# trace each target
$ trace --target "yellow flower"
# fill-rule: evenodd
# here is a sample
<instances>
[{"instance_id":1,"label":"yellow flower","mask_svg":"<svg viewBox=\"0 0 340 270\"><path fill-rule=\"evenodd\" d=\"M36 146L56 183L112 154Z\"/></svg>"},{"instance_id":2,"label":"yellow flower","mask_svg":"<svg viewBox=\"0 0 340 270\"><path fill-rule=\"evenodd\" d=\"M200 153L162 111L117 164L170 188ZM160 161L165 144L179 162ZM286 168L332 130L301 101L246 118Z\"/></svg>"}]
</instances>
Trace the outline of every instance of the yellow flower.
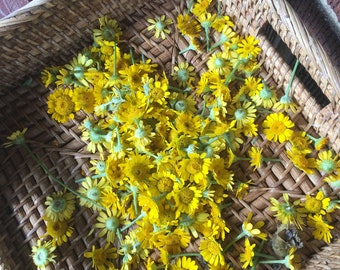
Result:
<instances>
[{"instance_id":1,"label":"yellow flower","mask_svg":"<svg viewBox=\"0 0 340 270\"><path fill-rule=\"evenodd\" d=\"M107 187L102 191L101 196L101 204L102 204L104 208L121 208L119 198L116 192L116 190L110 187Z\"/></svg>"},{"instance_id":2,"label":"yellow flower","mask_svg":"<svg viewBox=\"0 0 340 270\"><path fill-rule=\"evenodd\" d=\"M110 247L111 246L108 242L104 247L100 248L96 248L95 245L92 245L92 249L91 252L85 252L84 255L85 258L91 258L92 260L92 268L99 270L114 269L114 265L112 261L113 259L117 258L116 248Z\"/></svg>"},{"instance_id":3,"label":"yellow flower","mask_svg":"<svg viewBox=\"0 0 340 270\"><path fill-rule=\"evenodd\" d=\"M215 53L210 56L207 63L209 70L213 72L217 72L220 75L227 75L231 72L232 68L229 61L228 60L228 53L224 52L217 52L219 53Z\"/></svg>"},{"instance_id":4,"label":"yellow flower","mask_svg":"<svg viewBox=\"0 0 340 270\"><path fill-rule=\"evenodd\" d=\"M309 148L310 146L310 141L308 137L306 136L306 132L302 131L294 131L294 133L292 137L291 136L290 141L292 145L292 150L295 152L299 152L303 154L308 154L312 152L313 151Z\"/></svg>"},{"instance_id":5,"label":"yellow flower","mask_svg":"<svg viewBox=\"0 0 340 270\"><path fill-rule=\"evenodd\" d=\"M259 46L258 45L259 41L257 38L256 40L254 36L247 36L238 43L238 48L236 51L240 56L240 57L245 59L252 58L256 58L260 52L261 50Z\"/></svg>"},{"instance_id":6,"label":"yellow flower","mask_svg":"<svg viewBox=\"0 0 340 270\"><path fill-rule=\"evenodd\" d=\"M250 102L244 102L241 104L237 104L236 108L235 106L231 107L230 113L234 114L233 115L233 118L236 123L236 127L239 128L241 128L249 122L254 121L254 120L256 116L256 109L254 105Z\"/></svg>"},{"instance_id":7,"label":"yellow flower","mask_svg":"<svg viewBox=\"0 0 340 270\"><path fill-rule=\"evenodd\" d=\"M46 227L47 235L48 235L52 237L52 243L57 245L58 246L62 245L63 243L68 241L68 239L72 234L74 230L73 227L69 226L69 221L67 220L59 221L55 221L47 219L46 220L47 224Z\"/></svg>"},{"instance_id":8,"label":"yellow flower","mask_svg":"<svg viewBox=\"0 0 340 270\"><path fill-rule=\"evenodd\" d=\"M174 198L177 209L176 212L176 218L178 218L179 217L181 213L186 213L192 216L199 207L199 201L202 196L202 191L195 186L181 186L176 183L174 186L174 191L173 189L172 195Z\"/></svg>"},{"instance_id":9,"label":"yellow flower","mask_svg":"<svg viewBox=\"0 0 340 270\"><path fill-rule=\"evenodd\" d=\"M260 89L259 93L251 96L252 101L258 106L261 106L266 109L271 109L276 102L277 102L277 98L276 93L265 84L263 84L263 88L261 89Z\"/></svg>"},{"instance_id":10,"label":"yellow flower","mask_svg":"<svg viewBox=\"0 0 340 270\"><path fill-rule=\"evenodd\" d=\"M264 225L264 221L259 221L254 224L256 225L254 225L251 223L250 222L253 215L252 211L251 213L250 211L249 213L246 220L243 222L242 227L242 232L248 237L257 237L263 240L266 240L267 238L267 234L260 231L260 227L261 229Z\"/></svg>"},{"instance_id":11,"label":"yellow flower","mask_svg":"<svg viewBox=\"0 0 340 270\"><path fill-rule=\"evenodd\" d=\"M175 124L177 131L193 137L195 138L199 135L201 127L201 119L199 116L189 112L184 112L180 114L177 116Z\"/></svg>"},{"instance_id":12,"label":"yellow flower","mask_svg":"<svg viewBox=\"0 0 340 270\"><path fill-rule=\"evenodd\" d=\"M153 165L149 157L145 155L135 154L134 154L127 158L124 164L124 168L123 168L125 175L129 178L132 183L137 183L145 181L151 176L151 170L153 167Z\"/></svg>"},{"instance_id":13,"label":"yellow flower","mask_svg":"<svg viewBox=\"0 0 340 270\"><path fill-rule=\"evenodd\" d=\"M331 174L333 173L340 174L340 163L339 156L334 154L332 151L333 150L325 150L321 152L319 152L318 156L317 165L318 169L327 174Z\"/></svg>"},{"instance_id":14,"label":"yellow flower","mask_svg":"<svg viewBox=\"0 0 340 270\"><path fill-rule=\"evenodd\" d=\"M181 35L187 35L194 38L194 37L198 37L200 36L201 28L200 24L198 22L195 18L190 16L187 14L179 14L177 17L177 26L178 30L183 34Z\"/></svg>"},{"instance_id":15,"label":"yellow flower","mask_svg":"<svg viewBox=\"0 0 340 270\"><path fill-rule=\"evenodd\" d=\"M252 244L251 246L249 239L247 237L245 240L245 252L240 254L240 262L243 263L242 268L245 269L249 266L252 266L253 264L253 258L255 254L253 250L255 248L256 244Z\"/></svg>"},{"instance_id":16,"label":"yellow flower","mask_svg":"<svg viewBox=\"0 0 340 270\"><path fill-rule=\"evenodd\" d=\"M287 112L290 110L294 113L298 112L297 111L297 107L298 107L296 103L290 97L286 95L283 95L278 102L273 105L273 110L277 111L281 111L282 110L286 112Z\"/></svg>"},{"instance_id":17,"label":"yellow flower","mask_svg":"<svg viewBox=\"0 0 340 270\"><path fill-rule=\"evenodd\" d=\"M249 185L252 181L250 180L246 182L242 182L238 183L235 196L239 199L243 199L249 192Z\"/></svg>"},{"instance_id":18,"label":"yellow flower","mask_svg":"<svg viewBox=\"0 0 340 270\"><path fill-rule=\"evenodd\" d=\"M199 16L203 13L205 13L208 9L209 5L210 5L212 0L198 0L194 5L191 12L196 16L198 17Z\"/></svg>"},{"instance_id":19,"label":"yellow flower","mask_svg":"<svg viewBox=\"0 0 340 270\"><path fill-rule=\"evenodd\" d=\"M204 260L206 261L213 266L224 265L225 265L225 260L223 256L222 249L221 245L212 237L205 237L200 241L199 248L201 254Z\"/></svg>"},{"instance_id":20,"label":"yellow flower","mask_svg":"<svg viewBox=\"0 0 340 270\"><path fill-rule=\"evenodd\" d=\"M171 30L167 29L167 26L172 24L172 20L168 18L165 17L165 15L161 15L160 17L153 19L147 19L147 20L150 24L147 28L148 31L154 30L155 32L155 37L158 38L159 38L160 35L163 38L161 39L165 39L165 33L169 35L170 31Z\"/></svg>"},{"instance_id":21,"label":"yellow flower","mask_svg":"<svg viewBox=\"0 0 340 270\"><path fill-rule=\"evenodd\" d=\"M175 264L173 264L170 266L170 270L198 270L198 266L195 261L188 257L183 256L183 257L178 258Z\"/></svg>"},{"instance_id":22,"label":"yellow flower","mask_svg":"<svg viewBox=\"0 0 340 270\"><path fill-rule=\"evenodd\" d=\"M324 239L323 240L327 243L330 243L332 238L332 236L331 231L334 227L328 224L323 220L323 216L321 215L315 214L317 215L308 215L307 220L307 225L315 229L314 230L312 233L315 239L320 240Z\"/></svg>"},{"instance_id":23,"label":"yellow flower","mask_svg":"<svg viewBox=\"0 0 340 270\"><path fill-rule=\"evenodd\" d=\"M65 67L69 72L71 76L71 82L76 85L85 86L89 87L89 83L85 75L87 71L91 70L91 67L93 63L93 59L88 58L85 54L78 53L77 57L73 58L70 63L65 65Z\"/></svg>"},{"instance_id":24,"label":"yellow flower","mask_svg":"<svg viewBox=\"0 0 340 270\"><path fill-rule=\"evenodd\" d=\"M294 224L298 229L302 229L303 219L302 221L303 213L302 215L301 210L296 207L300 204L300 200L297 200L292 203L289 202L289 197L287 193L283 193L284 202L280 202L274 198L271 198L270 201L272 205L270 208L271 212L272 211L277 213L273 215L278 218L278 220L282 222L282 224L289 224L287 225Z\"/></svg>"},{"instance_id":25,"label":"yellow flower","mask_svg":"<svg viewBox=\"0 0 340 270\"><path fill-rule=\"evenodd\" d=\"M258 78L251 76L247 78L246 77L244 84L245 89L246 93L248 93L250 97L260 94L260 92L264 87L263 82L262 84L261 78Z\"/></svg>"},{"instance_id":26,"label":"yellow flower","mask_svg":"<svg viewBox=\"0 0 340 270\"><path fill-rule=\"evenodd\" d=\"M288 140L292 137L294 131L290 128L294 128L294 122L291 121L288 116L286 116L282 113L278 112L280 113L275 113L269 114L263 122L263 126L264 130L263 131L265 135L268 140L282 143Z\"/></svg>"},{"instance_id":27,"label":"yellow flower","mask_svg":"<svg viewBox=\"0 0 340 270\"><path fill-rule=\"evenodd\" d=\"M180 87L190 86L195 78L195 68L188 63L186 62L181 62L176 66L174 67L174 71L172 75L173 79L178 83Z\"/></svg>"},{"instance_id":28,"label":"yellow flower","mask_svg":"<svg viewBox=\"0 0 340 270\"><path fill-rule=\"evenodd\" d=\"M57 75L59 71L60 67L56 66L52 66L54 67L46 68L41 72L41 79L44 84L46 88L52 84L57 80Z\"/></svg>"},{"instance_id":29,"label":"yellow flower","mask_svg":"<svg viewBox=\"0 0 340 270\"><path fill-rule=\"evenodd\" d=\"M75 197L72 193L68 192L57 191L59 192L53 192L52 196L48 196L46 200L45 204L47 207L45 212L45 216L49 219L53 221L61 221L70 219L75 209Z\"/></svg>"},{"instance_id":30,"label":"yellow flower","mask_svg":"<svg viewBox=\"0 0 340 270\"><path fill-rule=\"evenodd\" d=\"M63 123L68 121L75 118L74 117L75 104L72 99L72 95L73 93L71 89L67 88L66 89L58 88L51 94L48 97L47 103L48 107L48 113L52 114L52 118L59 122Z\"/></svg>"},{"instance_id":31,"label":"yellow flower","mask_svg":"<svg viewBox=\"0 0 340 270\"><path fill-rule=\"evenodd\" d=\"M106 235L107 242L109 243L113 243L115 239L117 230L119 229L119 226L123 224L125 220L125 219L124 215L123 217L120 210L116 208L111 208L111 211L110 209L106 209L106 211L101 211L99 212L99 216L97 218L97 223L93 226L96 228L100 229L99 235L97 236L102 237Z\"/></svg>"},{"instance_id":32,"label":"yellow flower","mask_svg":"<svg viewBox=\"0 0 340 270\"><path fill-rule=\"evenodd\" d=\"M100 25L100 29L97 29L93 30L94 40L99 43L105 41L113 42L118 43L119 39L122 34L121 28L119 26L116 20L112 19L108 19L108 18L109 17L106 16L99 18Z\"/></svg>"},{"instance_id":33,"label":"yellow flower","mask_svg":"<svg viewBox=\"0 0 340 270\"><path fill-rule=\"evenodd\" d=\"M196 153L189 153L188 155L189 159L184 159L178 163L180 168L179 171L182 178L190 181L194 181L195 183L200 185L205 186L206 182L207 175L209 172L209 168L211 163L211 159L206 157L205 153L200 154Z\"/></svg>"},{"instance_id":34,"label":"yellow flower","mask_svg":"<svg viewBox=\"0 0 340 270\"><path fill-rule=\"evenodd\" d=\"M132 64L134 65L130 65L123 69L119 70L119 74L121 75L122 83L127 85L130 86L131 89L136 90L141 87L143 86L143 77L147 75L146 74L144 70L142 69L141 65L137 64Z\"/></svg>"},{"instance_id":35,"label":"yellow flower","mask_svg":"<svg viewBox=\"0 0 340 270\"><path fill-rule=\"evenodd\" d=\"M18 130L14 132L9 136L7 138L8 142L6 142L3 144L5 148L9 147L13 145L19 145L25 143L25 138L24 138L26 131L27 133L27 128L24 128L22 131Z\"/></svg>"},{"instance_id":36,"label":"yellow flower","mask_svg":"<svg viewBox=\"0 0 340 270\"><path fill-rule=\"evenodd\" d=\"M294 147L292 150L288 150L287 153L288 158L289 158L296 167L303 171L307 174L312 174L314 173L314 169L316 166L316 162L314 158L308 158L304 153L297 150L294 150Z\"/></svg>"},{"instance_id":37,"label":"yellow flower","mask_svg":"<svg viewBox=\"0 0 340 270\"><path fill-rule=\"evenodd\" d=\"M94 111L94 107L95 101L93 91L94 90L82 87L76 87L73 92L72 99L75 105L75 109L76 111L83 110L88 113L93 113Z\"/></svg>"},{"instance_id":38,"label":"yellow flower","mask_svg":"<svg viewBox=\"0 0 340 270\"><path fill-rule=\"evenodd\" d=\"M80 197L80 205L97 210L101 208L101 199L102 193L105 189L107 185L106 181L103 177L98 183L98 179L92 179L89 177L87 177L86 180L81 183L81 187L78 190L79 193L85 197Z\"/></svg>"},{"instance_id":39,"label":"yellow flower","mask_svg":"<svg viewBox=\"0 0 340 270\"><path fill-rule=\"evenodd\" d=\"M52 241L49 241L42 243L40 239L37 242L36 246L32 247L32 256L34 264L36 265L38 270L42 270L46 269L45 267L51 262L55 263L54 257L55 259L56 255L53 254L53 253L57 246L53 245Z\"/></svg>"},{"instance_id":40,"label":"yellow flower","mask_svg":"<svg viewBox=\"0 0 340 270\"><path fill-rule=\"evenodd\" d=\"M233 183L233 178L234 174L231 171L227 170L226 164L224 159L220 158L215 158L211 160L210 171L211 171L214 178L219 185L228 190L232 190L234 182Z\"/></svg>"},{"instance_id":41,"label":"yellow flower","mask_svg":"<svg viewBox=\"0 0 340 270\"><path fill-rule=\"evenodd\" d=\"M179 228L176 228L173 232L169 232L166 234L160 234L157 238L157 242L156 244L157 248L165 249L166 252L172 254L177 254L181 253L182 249L183 249L187 248L190 243L191 237L189 233Z\"/></svg>"},{"instance_id":42,"label":"yellow flower","mask_svg":"<svg viewBox=\"0 0 340 270\"><path fill-rule=\"evenodd\" d=\"M254 170L261 167L262 161L262 151L264 150L257 147L252 146L250 150L248 152L249 157L251 158L250 163L250 165L254 167Z\"/></svg>"},{"instance_id":43,"label":"yellow flower","mask_svg":"<svg viewBox=\"0 0 340 270\"><path fill-rule=\"evenodd\" d=\"M157 202L150 197L150 196L142 194L139 194L138 199L138 204L147 215L147 216L151 223L157 224L159 220L159 213L160 211Z\"/></svg>"},{"instance_id":44,"label":"yellow flower","mask_svg":"<svg viewBox=\"0 0 340 270\"><path fill-rule=\"evenodd\" d=\"M327 211L327 209L330 204L330 198L324 196L324 195L323 191L320 190L315 197L313 197L309 194L306 195L306 200L304 204L304 206L308 213L314 214L318 214L325 215Z\"/></svg>"}]
</instances>

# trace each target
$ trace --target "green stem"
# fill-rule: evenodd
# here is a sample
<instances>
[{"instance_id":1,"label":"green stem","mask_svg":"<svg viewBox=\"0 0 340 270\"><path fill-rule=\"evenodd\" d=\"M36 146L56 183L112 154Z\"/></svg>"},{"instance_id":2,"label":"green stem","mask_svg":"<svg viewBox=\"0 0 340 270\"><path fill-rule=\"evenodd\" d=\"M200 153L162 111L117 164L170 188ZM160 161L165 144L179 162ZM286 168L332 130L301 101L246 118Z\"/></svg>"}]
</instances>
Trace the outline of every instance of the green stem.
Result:
<instances>
[{"instance_id":1,"label":"green stem","mask_svg":"<svg viewBox=\"0 0 340 270\"><path fill-rule=\"evenodd\" d=\"M263 251L262 250L265 243L265 242L266 241L262 240L258 248L258 249L257 253L256 251L254 252L255 256L254 260L253 261L253 265L251 269L252 270L256 270L257 265L260 258L257 254L263 254L259 252Z\"/></svg>"},{"instance_id":2,"label":"green stem","mask_svg":"<svg viewBox=\"0 0 340 270\"><path fill-rule=\"evenodd\" d=\"M103 177L107 176L106 175L106 173L101 173L101 174L89 176L75 180L76 183L82 182L86 180L87 178L96 179Z\"/></svg>"},{"instance_id":3,"label":"green stem","mask_svg":"<svg viewBox=\"0 0 340 270\"><path fill-rule=\"evenodd\" d=\"M195 0L190 0L189 5L187 12L188 15L191 11L194 1Z\"/></svg>"},{"instance_id":4,"label":"green stem","mask_svg":"<svg viewBox=\"0 0 340 270\"><path fill-rule=\"evenodd\" d=\"M247 235L242 231L238 236L237 236L223 248L223 252L225 252L235 243Z\"/></svg>"},{"instance_id":5,"label":"green stem","mask_svg":"<svg viewBox=\"0 0 340 270\"><path fill-rule=\"evenodd\" d=\"M222 1L220 0L218 0L217 12L217 16L220 16L221 14L221 5Z\"/></svg>"},{"instance_id":6,"label":"green stem","mask_svg":"<svg viewBox=\"0 0 340 270\"><path fill-rule=\"evenodd\" d=\"M120 229L121 233L122 232L126 230L132 226L138 221L147 215L146 214L146 213L142 211L141 214L127 225Z\"/></svg>"},{"instance_id":7,"label":"green stem","mask_svg":"<svg viewBox=\"0 0 340 270\"><path fill-rule=\"evenodd\" d=\"M228 76L225 81L225 85L228 85L233 78L240 64L241 65L243 63L243 59L239 59L238 61L231 72Z\"/></svg>"},{"instance_id":8,"label":"green stem","mask_svg":"<svg viewBox=\"0 0 340 270\"><path fill-rule=\"evenodd\" d=\"M272 158L262 157L263 162L264 161L268 161L279 162L282 160L279 158Z\"/></svg>"},{"instance_id":9,"label":"green stem","mask_svg":"<svg viewBox=\"0 0 340 270\"><path fill-rule=\"evenodd\" d=\"M94 201L79 193L74 190L68 186L66 185L51 173L44 163L35 155L28 145L24 143L23 145L27 151L30 155L50 178L57 183L70 192L76 196L86 200L90 202L99 208L103 210L105 210L105 208Z\"/></svg>"},{"instance_id":10,"label":"green stem","mask_svg":"<svg viewBox=\"0 0 340 270\"><path fill-rule=\"evenodd\" d=\"M267 260L257 262L260 264L281 264L285 265L285 261L286 263L285 259L281 259L283 260Z\"/></svg>"},{"instance_id":11,"label":"green stem","mask_svg":"<svg viewBox=\"0 0 340 270\"><path fill-rule=\"evenodd\" d=\"M130 54L132 66L133 65L135 64L134 58L133 49L131 46L129 52Z\"/></svg>"},{"instance_id":12,"label":"green stem","mask_svg":"<svg viewBox=\"0 0 340 270\"><path fill-rule=\"evenodd\" d=\"M255 252L254 254L256 255L254 256L261 257L273 260L274 258L275 260L275 257L271 255L262 253L260 252Z\"/></svg>"},{"instance_id":13,"label":"green stem","mask_svg":"<svg viewBox=\"0 0 340 270\"><path fill-rule=\"evenodd\" d=\"M179 254L174 254L169 257L172 258L176 258L185 256L186 257L197 257L202 255L199 253L181 253Z\"/></svg>"},{"instance_id":14,"label":"green stem","mask_svg":"<svg viewBox=\"0 0 340 270\"><path fill-rule=\"evenodd\" d=\"M209 37L210 27L206 26L208 27L204 27L205 31L206 45L206 52L209 52L210 50L210 41Z\"/></svg>"},{"instance_id":15,"label":"green stem","mask_svg":"<svg viewBox=\"0 0 340 270\"><path fill-rule=\"evenodd\" d=\"M292 84L297 68L299 63L298 59L297 59L294 65L291 77L289 82L285 91L285 95L288 96L289 96Z\"/></svg>"}]
</instances>

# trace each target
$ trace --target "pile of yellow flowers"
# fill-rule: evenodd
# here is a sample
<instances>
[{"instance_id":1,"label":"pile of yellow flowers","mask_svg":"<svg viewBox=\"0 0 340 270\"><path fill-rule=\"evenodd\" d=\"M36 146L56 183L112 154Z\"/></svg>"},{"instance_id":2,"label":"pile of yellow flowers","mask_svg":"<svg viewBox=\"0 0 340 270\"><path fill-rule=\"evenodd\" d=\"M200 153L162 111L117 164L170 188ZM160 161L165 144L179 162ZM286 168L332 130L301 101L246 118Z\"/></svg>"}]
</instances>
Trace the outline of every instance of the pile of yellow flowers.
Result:
<instances>
[{"instance_id":1,"label":"pile of yellow flowers","mask_svg":"<svg viewBox=\"0 0 340 270\"><path fill-rule=\"evenodd\" d=\"M233 198L241 198L246 195L252 179L238 179L234 177L233 164L243 160L249 161L254 170L270 162L279 162L277 158L263 156L263 149L256 145L256 139L261 137L269 141L287 144L287 155L296 167L308 174L317 170L326 175L324 179L335 187L339 186L340 160L331 150L323 150L327 143L326 137L317 139L297 129L290 117L298 108L289 95L290 85L281 98L259 75L260 63L256 60L261 50L255 37L238 35L229 17L213 11L211 0L191 1L186 14L178 14L176 23L163 16L148 19L149 31L153 31L156 39L166 38L174 24L190 45L179 53L184 54L191 50L198 54L209 54L206 71L197 70L187 62L179 62L173 70L160 70L159 66L143 56L138 60L131 49L124 48L121 38L123 31L115 19L99 18L100 28L93 31L94 44L86 49L65 66L46 68L42 74L43 83L52 90L47 102L49 112L54 120L61 123L74 119L77 113L83 112L87 115L79 127L82 132L82 139L88 143L88 150L99 157L90 161L90 173L83 179L78 180L80 187L76 192L67 187L47 197L45 219L47 226L46 239L41 239L33 249L33 259L39 270L56 260L53 250L68 240L75 229L70 225L77 197L81 205L98 212L97 222L93 225L94 233L105 240L105 246L94 246L84 254L96 269L135 269L143 266L147 269L237 269L236 261L245 269L253 269L260 264L281 264L290 269L298 269L299 261L296 251L304 245L300 242L286 242L278 236L280 230L301 230L306 226L311 227L314 238L330 243L332 237L331 214L340 204L326 197L321 189L315 196L307 195L304 199L291 201L287 193L283 195L283 202L272 198L270 209L280 224L276 238L270 239L262 229L266 221L252 222L251 211L236 238L230 238L230 224L222 216L223 211L228 211ZM227 255L236 242L244 248L232 262ZM25 131L9 136L11 143L22 144ZM272 241L273 256L261 253L262 246ZM246 142L250 143L245 157L240 154L240 149L245 147ZM190 246L195 242L197 249Z\"/></svg>"}]
</instances>

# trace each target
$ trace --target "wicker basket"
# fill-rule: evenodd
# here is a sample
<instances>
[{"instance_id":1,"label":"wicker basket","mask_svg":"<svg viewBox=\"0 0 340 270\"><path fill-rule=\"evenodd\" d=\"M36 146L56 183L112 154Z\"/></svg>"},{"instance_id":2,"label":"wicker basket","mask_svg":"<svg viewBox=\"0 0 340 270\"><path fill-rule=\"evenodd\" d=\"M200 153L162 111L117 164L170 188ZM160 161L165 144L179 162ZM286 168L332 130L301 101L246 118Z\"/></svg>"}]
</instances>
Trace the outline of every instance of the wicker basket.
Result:
<instances>
[{"instance_id":1,"label":"wicker basket","mask_svg":"<svg viewBox=\"0 0 340 270\"><path fill-rule=\"evenodd\" d=\"M25 127L29 128L27 135L34 150L54 174L59 176L65 183L74 186L74 179L82 177L81 171L87 172L90 155L86 150L86 145L80 138L80 132L77 128L83 116L78 114L76 119L63 125L55 123L46 112L46 97L49 92L39 81L42 68L66 63L82 49L92 42L92 30L98 26L98 18L106 14L118 20L124 31L124 37L139 54L143 54L169 72L179 60L186 60L198 70L205 70L205 60L191 52L177 58L178 52L189 44L177 31L163 41L155 40L147 29L146 19L164 14L175 22L177 14L186 7L185 1L99 0L85 1L67 0L33 1L10 17L0 21L0 54L2 58L0 65L2 75L0 79L0 127L2 141L12 132ZM223 2L223 12L231 17L240 32L257 36L261 42L262 52L261 56L265 69L262 76L281 89L286 87L292 72L262 30L270 24L323 91L318 95L325 95L331 103L322 108L318 103L319 96L310 94L297 78L293 83L293 96L302 109L294 117L294 121L301 129L313 134L329 137L332 148L339 154L340 148L340 129L338 121L340 92L338 71L332 67L322 47L309 34L290 6L285 1L227 0ZM34 269L30 256L31 248L40 236L45 235L45 224L42 218L45 208L44 203L46 196L59 189L29 157L26 153L18 148L12 149L1 149L0 198L0 269ZM254 218L266 220L266 231L270 236L275 232L277 224L269 209L269 197L279 198L285 190L297 197L316 191L322 186L329 196L337 197L339 192L323 184L321 174L307 175L296 169L286 158L283 149L264 142L263 146L270 155L283 158L285 163L266 166L254 173L251 168L240 165L237 170L242 174L251 173L257 183L261 183L261 188L252 191L244 200L236 201L230 214L223 217L229 220L234 232L251 210L254 214ZM76 229L70 241L57 250L58 263L49 269L90 269L91 262L83 258L83 253L99 240L88 234L97 216L88 209L79 208L74 220ZM306 244L301 255L305 263L313 253L317 255L308 265L308 269L313 269L320 259L322 243L313 239L307 233L302 236ZM334 215L335 239L339 234L340 226L339 215ZM237 270L239 264L230 257ZM332 250L331 244L324 250Z\"/></svg>"}]
</instances>

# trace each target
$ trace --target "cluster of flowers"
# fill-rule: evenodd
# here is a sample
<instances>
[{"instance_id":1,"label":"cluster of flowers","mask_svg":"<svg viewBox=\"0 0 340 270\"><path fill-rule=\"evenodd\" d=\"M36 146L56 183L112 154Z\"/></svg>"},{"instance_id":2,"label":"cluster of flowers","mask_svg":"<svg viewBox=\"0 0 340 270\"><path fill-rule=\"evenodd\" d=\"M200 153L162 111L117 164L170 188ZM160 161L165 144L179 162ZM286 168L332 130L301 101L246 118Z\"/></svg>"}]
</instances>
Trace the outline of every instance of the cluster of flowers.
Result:
<instances>
[{"instance_id":1,"label":"cluster of flowers","mask_svg":"<svg viewBox=\"0 0 340 270\"><path fill-rule=\"evenodd\" d=\"M326 180L335 186L339 184L340 162L331 150L323 150L327 142L325 138L317 139L303 132L295 130L294 123L287 112L295 113L297 109L289 94L290 86L279 100L276 94L256 72L261 67L256 58L260 52L258 41L252 36L242 37L235 32L233 22L226 16L211 12L211 0L190 1L188 12L177 16L177 29L188 38L189 46L180 53L193 50L198 53L211 52L207 64L208 69L197 76L198 71L186 62L178 63L169 77L148 59L136 60L131 50L125 53L120 45L122 31L116 20L105 17L99 19L100 28L94 30L94 45L86 49L65 66L48 68L43 71L42 79L47 87L54 88L48 99L48 111L55 120L62 123L73 119L79 110L88 114L80 126L83 140L88 142L88 151L98 154L98 160L91 160L91 175L77 181L82 185L76 192L69 188L55 193L47 198L45 219L47 224L46 238L51 237L50 241L39 241L33 249L33 259L40 270L56 258L53 253L56 246L62 245L72 234L73 228L69 225L75 208L76 197L80 198L80 205L91 208L98 213L97 223L93 226L99 237L106 237L106 246L94 247L83 255L87 258L91 258L95 269L113 269L119 264L124 270L144 264L147 269L155 269L159 266L167 266L171 269L199 269L195 256L201 257L209 269L233 269L226 255L229 248L237 241L244 238L244 252L239 255L239 261L244 269L263 263L280 263L291 269L297 268L295 252L297 246L286 244L281 260L262 260L260 252L255 256L256 243L251 238L267 239L267 235L260 229L265 225L264 221L252 223L252 212L242 224L242 231L234 240L228 239L229 226L222 216L222 211L228 211L227 200L231 197L242 198L248 191L250 180L241 181L234 179L233 164L241 160L248 160L255 171L266 161L279 161L262 156L263 149L250 145L247 158L238 156L238 151L248 139L263 135L269 141L288 144L287 154L295 166L309 175L316 169L327 175ZM340 206L337 201L332 201L320 190L315 197L307 195L305 199L290 202L288 194L284 194L284 201L280 202L273 198L271 209L280 222L287 227L294 226L301 230L306 224L313 229L314 237L330 243L331 237L330 213ZM155 31L155 38L165 38L172 21L164 16L149 20L149 31ZM188 248L196 239L198 244L197 253L189 253ZM21 138L25 132L16 132L9 138L12 142ZM212 32L220 39L212 44ZM318 151L317 158L310 155ZM205 44L201 44L203 32Z\"/></svg>"}]
</instances>

